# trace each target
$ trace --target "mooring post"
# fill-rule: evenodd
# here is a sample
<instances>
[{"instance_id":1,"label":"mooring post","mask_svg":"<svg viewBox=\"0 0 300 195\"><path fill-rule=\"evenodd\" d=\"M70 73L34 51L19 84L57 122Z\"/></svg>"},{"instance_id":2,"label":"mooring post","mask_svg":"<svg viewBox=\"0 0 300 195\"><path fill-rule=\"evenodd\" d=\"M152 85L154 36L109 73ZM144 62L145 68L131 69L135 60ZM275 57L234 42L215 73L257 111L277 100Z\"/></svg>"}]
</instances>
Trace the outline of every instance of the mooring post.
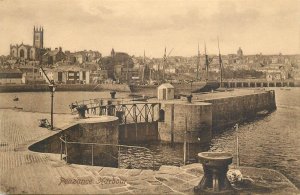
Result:
<instances>
[{"instance_id":1,"label":"mooring post","mask_svg":"<svg viewBox=\"0 0 300 195\"><path fill-rule=\"evenodd\" d=\"M198 156L199 160L203 167L204 173L204 175L198 185L194 187L194 192L197 194L236 194L234 189L231 185L227 177L228 166L232 163L232 158L233 160L232 154L224 152L203 152L198 154Z\"/></svg>"}]
</instances>

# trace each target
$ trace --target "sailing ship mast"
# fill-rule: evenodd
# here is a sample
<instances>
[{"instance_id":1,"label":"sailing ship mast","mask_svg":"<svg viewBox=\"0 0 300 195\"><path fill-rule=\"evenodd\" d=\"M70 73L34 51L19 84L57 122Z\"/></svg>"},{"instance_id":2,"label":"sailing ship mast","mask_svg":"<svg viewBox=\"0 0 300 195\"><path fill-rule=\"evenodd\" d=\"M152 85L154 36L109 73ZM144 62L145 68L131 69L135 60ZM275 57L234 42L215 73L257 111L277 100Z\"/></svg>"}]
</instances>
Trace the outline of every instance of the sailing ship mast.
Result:
<instances>
[{"instance_id":1,"label":"sailing ship mast","mask_svg":"<svg viewBox=\"0 0 300 195\"><path fill-rule=\"evenodd\" d=\"M145 71L146 67L145 58L145 49L144 51L143 64L144 66L142 72L142 83L144 83Z\"/></svg>"},{"instance_id":2,"label":"sailing ship mast","mask_svg":"<svg viewBox=\"0 0 300 195\"><path fill-rule=\"evenodd\" d=\"M165 72L166 60L167 56L166 55L166 46L165 48L163 60L163 82L165 79Z\"/></svg>"},{"instance_id":3,"label":"sailing ship mast","mask_svg":"<svg viewBox=\"0 0 300 195\"><path fill-rule=\"evenodd\" d=\"M206 52L206 43L204 44L205 46L205 62L206 76L206 81L208 81L208 71L209 61L208 56Z\"/></svg>"},{"instance_id":4,"label":"sailing ship mast","mask_svg":"<svg viewBox=\"0 0 300 195\"><path fill-rule=\"evenodd\" d=\"M220 72L220 85L222 88L223 74L223 64L220 51L219 42L219 37L218 39L218 44L219 54L219 58Z\"/></svg>"},{"instance_id":5,"label":"sailing ship mast","mask_svg":"<svg viewBox=\"0 0 300 195\"><path fill-rule=\"evenodd\" d=\"M127 64L126 69L127 69L126 72L126 82L129 83L128 78L128 74L129 72L128 67L129 69L128 63L128 59L126 63Z\"/></svg>"},{"instance_id":6,"label":"sailing ship mast","mask_svg":"<svg viewBox=\"0 0 300 195\"><path fill-rule=\"evenodd\" d=\"M198 50L197 63L197 75L196 79L199 80L199 74L200 60L200 55L199 46L199 42L198 45Z\"/></svg>"}]
</instances>

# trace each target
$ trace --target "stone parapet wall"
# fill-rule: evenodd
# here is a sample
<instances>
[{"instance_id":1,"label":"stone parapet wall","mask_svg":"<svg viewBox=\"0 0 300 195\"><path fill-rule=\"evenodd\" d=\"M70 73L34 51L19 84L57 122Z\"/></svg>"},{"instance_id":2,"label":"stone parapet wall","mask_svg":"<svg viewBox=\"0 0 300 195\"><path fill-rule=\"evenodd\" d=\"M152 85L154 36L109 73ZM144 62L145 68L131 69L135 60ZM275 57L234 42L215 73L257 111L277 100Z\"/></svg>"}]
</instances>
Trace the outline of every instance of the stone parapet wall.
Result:
<instances>
[{"instance_id":1,"label":"stone parapet wall","mask_svg":"<svg viewBox=\"0 0 300 195\"><path fill-rule=\"evenodd\" d=\"M256 117L258 113L264 111L269 112L274 111L276 108L275 93L273 89L269 91L262 92L246 95L215 99L207 100L204 101L212 104L212 130L218 131L229 126L233 126L236 123L242 122Z\"/></svg>"}]
</instances>

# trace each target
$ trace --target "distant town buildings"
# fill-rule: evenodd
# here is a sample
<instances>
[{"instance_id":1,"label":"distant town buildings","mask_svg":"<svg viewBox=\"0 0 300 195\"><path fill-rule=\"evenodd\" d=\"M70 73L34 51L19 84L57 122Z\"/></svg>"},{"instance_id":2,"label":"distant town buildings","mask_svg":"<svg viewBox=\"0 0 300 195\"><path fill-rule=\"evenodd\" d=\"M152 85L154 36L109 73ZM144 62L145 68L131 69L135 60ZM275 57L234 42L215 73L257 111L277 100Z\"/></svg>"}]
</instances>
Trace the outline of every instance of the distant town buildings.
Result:
<instances>
[{"instance_id":1,"label":"distant town buildings","mask_svg":"<svg viewBox=\"0 0 300 195\"><path fill-rule=\"evenodd\" d=\"M10 45L10 53L8 56L0 55L1 84L14 83L21 83L25 84L38 83L45 83L45 79L42 75L38 67L43 67L46 71L49 78L53 79L56 83L78 84L99 83L105 83L109 82L135 84L149 84L162 79L165 74L165 80L175 81L186 80L195 80L198 69L200 79L205 78L205 55L187 57L179 56L170 56L163 58L147 58L144 53L144 57L136 57L124 52L117 52L113 47L109 56L104 56L98 51L89 50L75 51L64 51L60 46L53 50L44 47L44 27L33 27L33 40L32 45L22 43L20 44ZM224 79L243 78L257 78L271 80L300 79L300 55L284 55L281 53L274 55L264 55L261 53L253 55L248 55L244 53L241 47L239 47L236 54L221 55ZM209 74L212 80L220 78L220 65L219 56L208 54L209 60ZM197 69L198 63L200 67Z\"/></svg>"},{"instance_id":2,"label":"distant town buildings","mask_svg":"<svg viewBox=\"0 0 300 195\"><path fill-rule=\"evenodd\" d=\"M62 49L60 46L59 48L55 48L55 50L50 50L43 54L42 58L42 62L41 62L42 64L51 65L56 64L56 63L66 59L66 56L62 50Z\"/></svg>"},{"instance_id":3,"label":"distant town buildings","mask_svg":"<svg viewBox=\"0 0 300 195\"><path fill-rule=\"evenodd\" d=\"M10 56L16 58L18 58L26 60L41 60L42 55L48 50L43 47L44 30L42 27L38 28L35 28L34 26L33 33L33 45L29 45L21 43L22 44L10 45Z\"/></svg>"},{"instance_id":4,"label":"distant town buildings","mask_svg":"<svg viewBox=\"0 0 300 195\"><path fill-rule=\"evenodd\" d=\"M0 69L0 84L21 84L22 82L22 72L20 70L16 69Z\"/></svg>"},{"instance_id":5,"label":"distant town buildings","mask_svg":"<svg viewBox=\"0 0 300 195\"><path fill-rule=\"evenodd\" d=\"M49 68L45 68L44 71L45 71L48 78L56 83L61 84L89 84L90 82L90 71L86 69L75 66L62 66L54 69ZM39 73L46 79L46 76L40 71Z\"/></svg>"}]
</instances>

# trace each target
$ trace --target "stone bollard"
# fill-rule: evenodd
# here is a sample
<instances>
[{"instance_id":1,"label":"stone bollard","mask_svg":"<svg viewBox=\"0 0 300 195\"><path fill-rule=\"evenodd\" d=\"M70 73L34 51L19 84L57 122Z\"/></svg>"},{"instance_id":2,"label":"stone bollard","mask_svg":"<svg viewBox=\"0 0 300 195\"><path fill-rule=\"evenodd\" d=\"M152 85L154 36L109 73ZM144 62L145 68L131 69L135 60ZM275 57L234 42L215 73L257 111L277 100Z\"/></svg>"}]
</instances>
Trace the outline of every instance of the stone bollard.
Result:
<instances>
[{"instance_id":1,"label":"stone bollard","mask_svg":"<svg viewBox=\"0 0 300 195\"><path fill-rule=\"evenodd\" d=\"M187 98L188 103L191 103L192 102L192 98L193 96L192 95L188 95Z\"/></svg>"},{"instance_id":2,"label":"stone bollard","mask_svg":"<svg viewBox=\"0 0 300 195\"><path fill-rule=\"evenodd\" d=\"M112 99L115 99L116 91L111 91L110 94Z\"/></svg>"},{"instance_id":3,"label":"stone bollard","mask_svg":"<svg viewBox=\"0 0 300 195\"><path fill-rule=\"evenodd\" d=\"M86 118L85 115L86 110L89 109L86 107L88 106L83 104L76 107L76 110L77 108L79 118Z\"/></svg>"},{"instance_id":4,"label":"stone bollard","mask_svg":"<svg viewBox=\"0 0 300 195\"><path fill-rule=\"evenodd\" d=\"M230 153L222 152L203 152L198 154L199 160L202 164L203 165L204 175L201 180L199 184L195 187L194 188L194 192L197 194L234 194L235 192L234 188L231 185L227 177L227 173L229 164L231 164L233 158L231 154Z\"/></svg>"},{"instance_id":5,"label":"stone bollard","mask_svg":"<svg viewBox=\"0 0 300 195\"><path fill-rule=\"evenodd\" d=\"M119 119L119 123L122 123L124 118L124 111L116 111L116 117L120 118Z\"/></svg>"}]
</instances>

